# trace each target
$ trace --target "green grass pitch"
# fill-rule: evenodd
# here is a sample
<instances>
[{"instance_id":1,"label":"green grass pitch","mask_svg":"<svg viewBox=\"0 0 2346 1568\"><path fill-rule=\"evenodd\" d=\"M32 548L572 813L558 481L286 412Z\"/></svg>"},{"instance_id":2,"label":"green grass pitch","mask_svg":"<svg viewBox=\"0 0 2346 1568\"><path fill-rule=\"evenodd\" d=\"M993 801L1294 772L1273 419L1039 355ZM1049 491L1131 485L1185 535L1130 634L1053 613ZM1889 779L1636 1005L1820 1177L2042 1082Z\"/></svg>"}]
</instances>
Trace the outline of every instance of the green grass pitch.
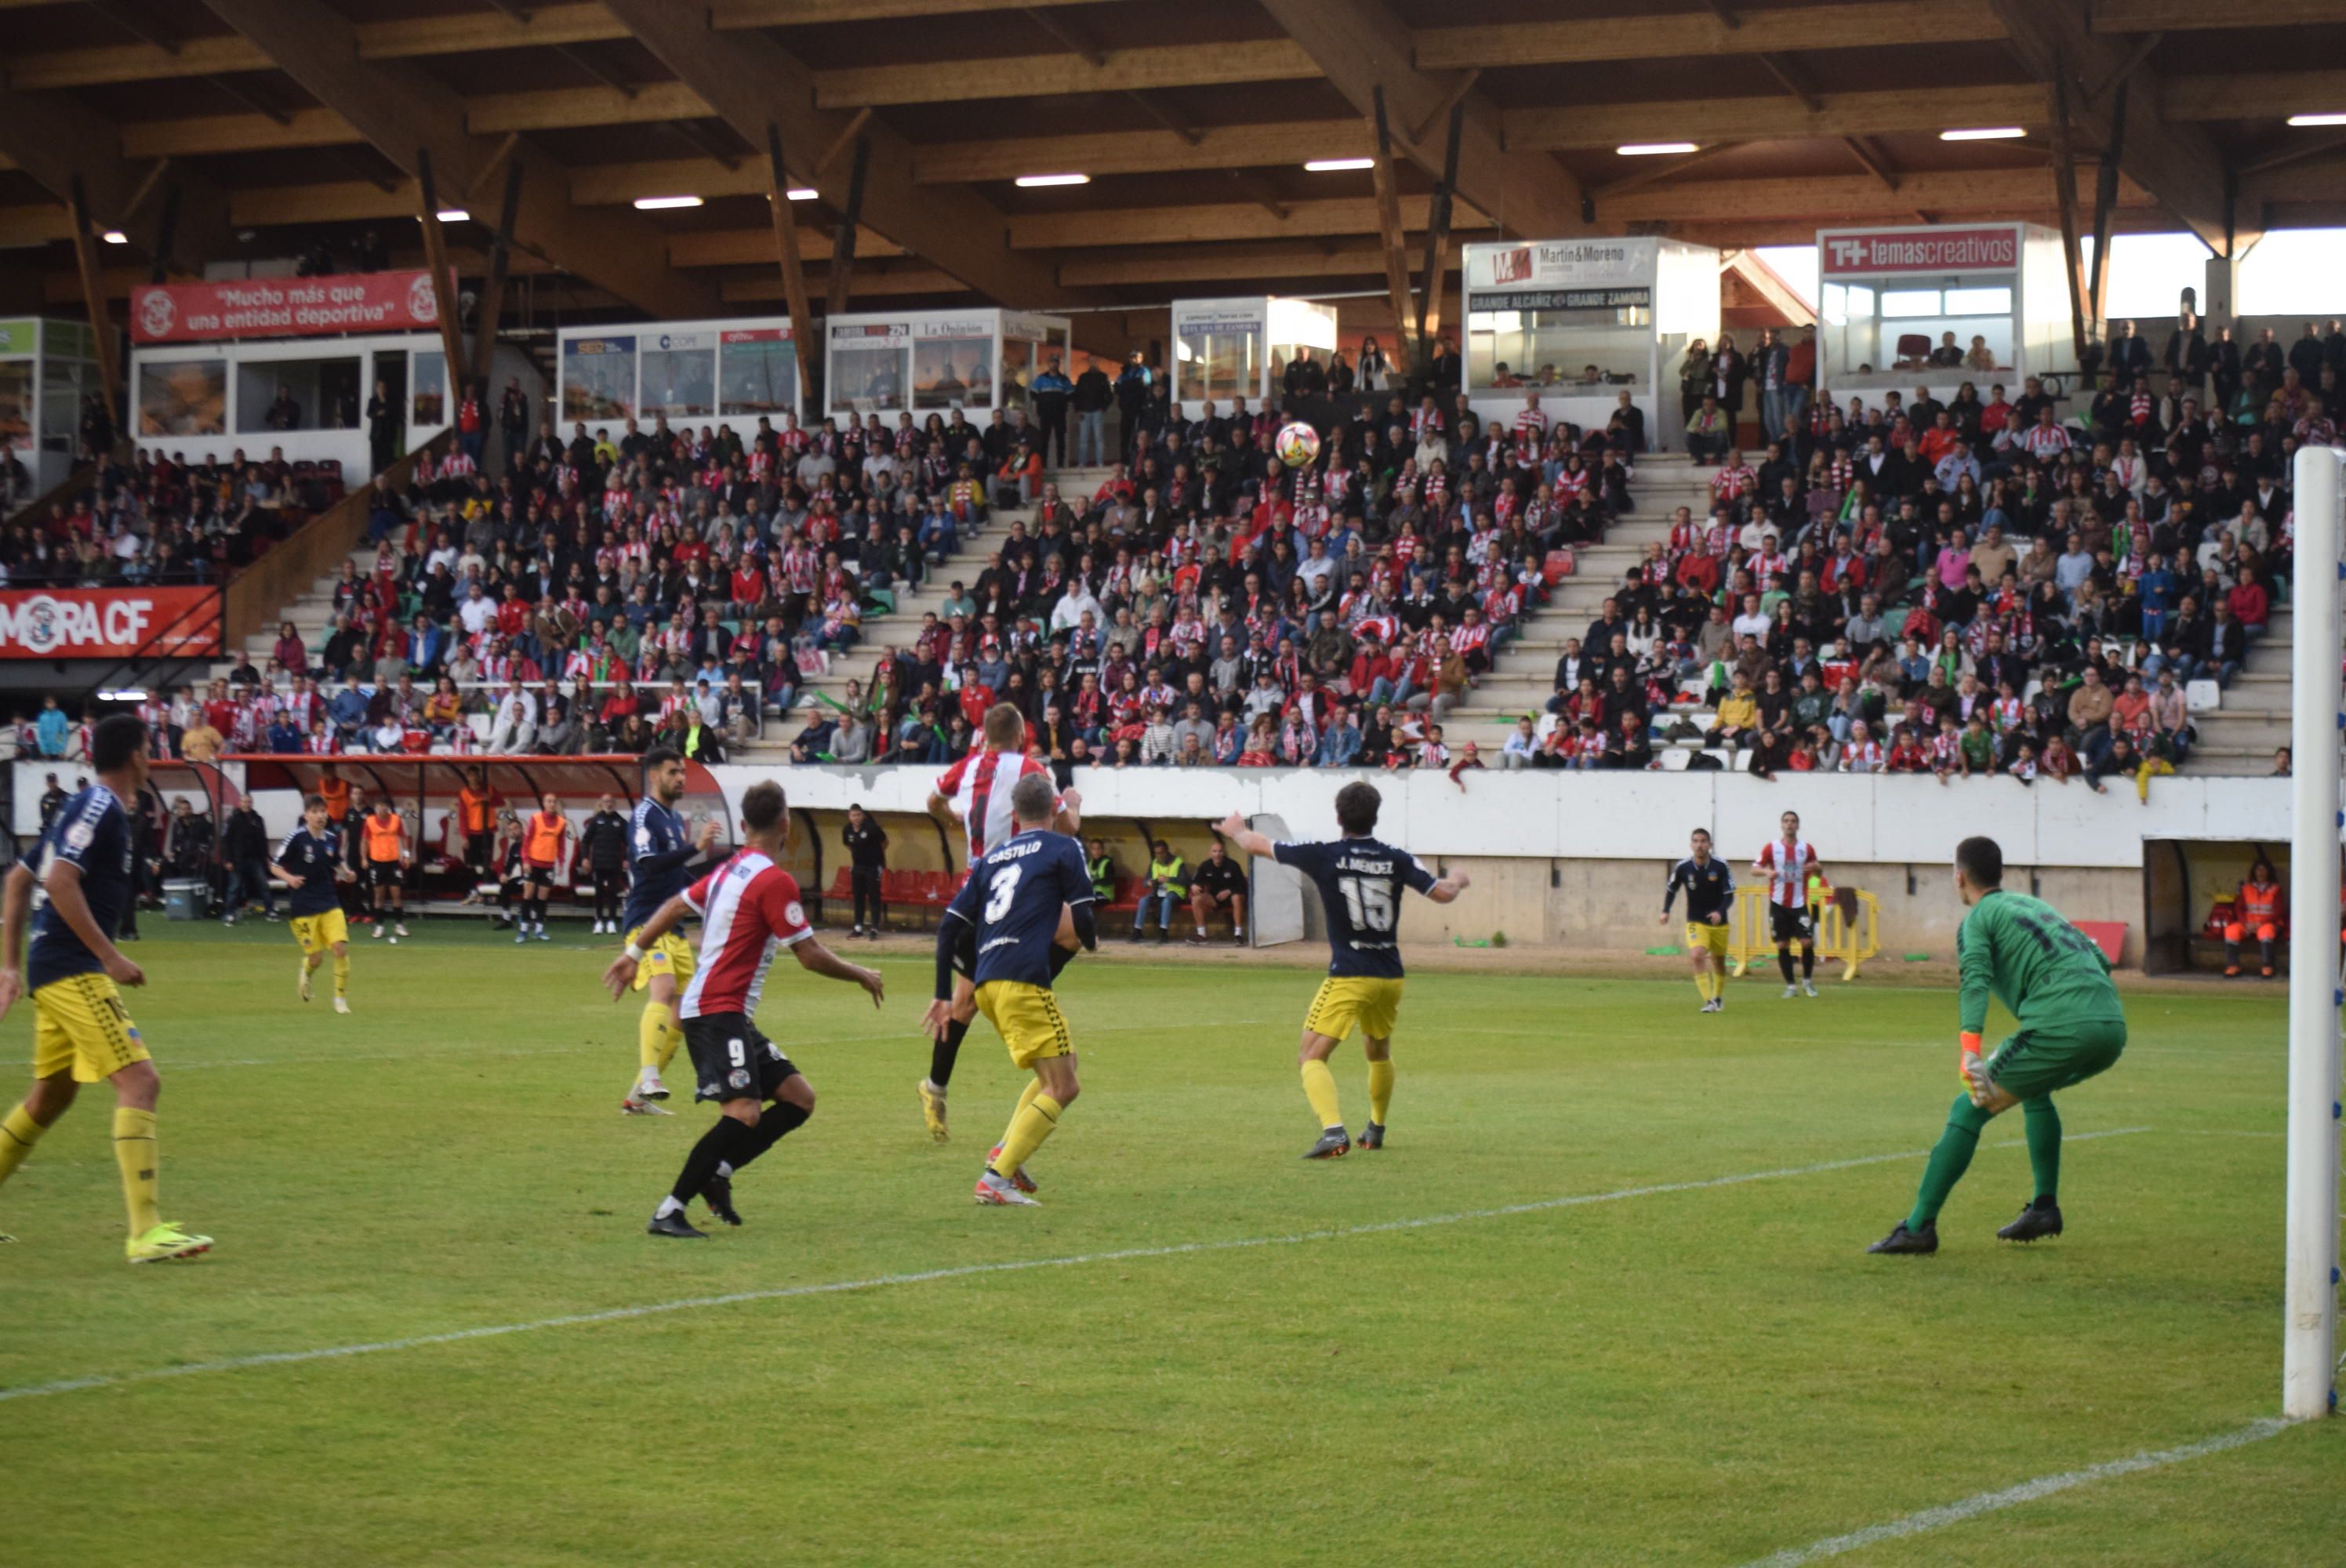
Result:
<instances>
[{"instance_id":1,"label":"green grass pitch","mask_svg":"<svg viewBox=\"0 0 2346 1568\"><path fill-rule=\"evenodd\" d=\"M932 1145L917 1117L926 961L890 959L888 1008L779 962L762 1020L818 1086L817 1115L738 1184L748 1227L689 1246L647 1238L642 1224L709 1111L623 1120L636 1015L596 990L607 946L505 944L435 922L398 949L358 942L352 1017L294 1001L295 951L281 927L202 930L154 923L135 952L153 980L131 1006L163 1068L164 1212L219 1237L215 1254L181 1267L126 1268L102 1088L87 1097L0 1196L0 1390L111 1380L0 1400L8 1563L1741 1563L1990 1491L2235 1431L2278 1408L2285 1041L2274 986L2132 997L2133 1044L2117 1070L2063 1099L2067 1152L2065 1238L2022 1250L1992 1240L2030 1189L2016 1120L1992 1129L1927 1260L1862 1256L1902 1212L1956 1084L1949 993L1830 983L1818 1002L1780 1003L1772 978L1737 983L1724 1016L1704 1017L1676 962L1644 981L1422 973L1403 1007L1390 1149L1316 1166L1292 1053L1313 974L1198 956L1077 963L1062 984L1086 1090L1035 1166L1046 1207L979 1210L969 1187L1018 1087L999 1043L981 1023L953 1084L956 1140ZM2334 1420L1851 1552L1848 1563L2335 1563L2346 1558L2346 1437ZM248 1360L736 1294L752 1298L272 1364ZM1348 1117L1367 1114L1357 1044L1336 1060ZM29 1007L0 1024L13 1064L28 1053Z\"/></svg>"}]
</instances>

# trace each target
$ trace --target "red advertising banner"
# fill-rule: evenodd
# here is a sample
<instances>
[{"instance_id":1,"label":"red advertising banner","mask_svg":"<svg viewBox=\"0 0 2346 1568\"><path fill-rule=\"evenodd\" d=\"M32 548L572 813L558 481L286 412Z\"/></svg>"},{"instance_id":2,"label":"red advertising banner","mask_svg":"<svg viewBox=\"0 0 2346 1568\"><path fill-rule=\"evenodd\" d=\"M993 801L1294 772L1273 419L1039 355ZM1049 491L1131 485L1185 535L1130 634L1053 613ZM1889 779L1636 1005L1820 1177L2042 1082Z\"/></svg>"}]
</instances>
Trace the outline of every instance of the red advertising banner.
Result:
<instances>
[{"instance_id":1,"label":"red advertising banner","mask_svg":"<svg viewBox=\"0 0 2346 1568\"><path fill-rule=\"evenodd\" d=\"M2010 226L1913 229L1864 232L1829 233L1821 237L1821 272L1824 276L2017 270L2020 262L2019 230Z\"/></svg>"},{"instance_id":2,"label":"red advertising banner","mask_svg":"<svg viewBox=\"0 0 2346 1568\"><path fill-rule=\"evenodd\" d=\"M222 594L215 587L68 588L0 590L0 659L121 657L138 653L143 657L216 657L220 653Z\"/></svg>"},{"instance_id":3,"label":"red advertising banner","mask_svg":"<svg viewBox=\"0 0 2346 1568\"><path fill-rule=\"evenodd\" d=\"M437 330L437 301L426 270L407 270L360 274L134 286L129 296L132 341L141 343L188 342L240 339Z\"/></svg>"}]
</instances>

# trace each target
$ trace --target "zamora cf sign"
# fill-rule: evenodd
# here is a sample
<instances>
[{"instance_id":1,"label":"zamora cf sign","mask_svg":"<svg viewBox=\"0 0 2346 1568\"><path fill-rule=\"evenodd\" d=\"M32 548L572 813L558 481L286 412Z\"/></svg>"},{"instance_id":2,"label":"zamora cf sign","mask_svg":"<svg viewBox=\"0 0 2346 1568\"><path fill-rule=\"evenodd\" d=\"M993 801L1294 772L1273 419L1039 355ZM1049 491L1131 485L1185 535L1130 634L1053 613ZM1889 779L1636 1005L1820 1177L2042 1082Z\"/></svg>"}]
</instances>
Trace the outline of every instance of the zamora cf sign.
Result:
<instances>
[{"instance_id":1,"label":"zamora cf sign","mask_svg":"<svg viewBox=\"0 0 2346 1568\"><path fill-rule=\"evenodd\" d=\"M201 588L158 588L150 590L69 589L0 591L0 658L69 658L121 657L142 651L163 657L217 653L220 630L217 592Z\"/></svg>"}]
</instances>

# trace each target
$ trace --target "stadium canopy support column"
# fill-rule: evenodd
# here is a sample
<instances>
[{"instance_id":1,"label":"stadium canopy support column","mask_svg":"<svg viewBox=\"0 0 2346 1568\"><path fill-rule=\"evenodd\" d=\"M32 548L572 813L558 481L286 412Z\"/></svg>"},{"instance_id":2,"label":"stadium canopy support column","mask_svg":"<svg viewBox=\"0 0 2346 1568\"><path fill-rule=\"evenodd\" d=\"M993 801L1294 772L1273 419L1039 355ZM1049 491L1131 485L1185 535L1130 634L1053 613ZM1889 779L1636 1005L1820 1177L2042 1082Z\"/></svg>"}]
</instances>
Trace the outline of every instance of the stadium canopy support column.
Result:
<instances>
[{"instance_id":1,"label":"stadium canopy support column","mask_svg":"<svg viewBox=\"0 0 2346 1568\"><path fill-rule=\"evenodd\" d=\"M2330 935L2340 909L2341 648L2341 469L2346 454L2327 447L2307 447L2297 453L2293 476L2298 531L2293 647L2293 831L2290 878L2290 1033L2283 1415L2293 1420L2321 1415L2333 1407L2338 1294L2340 1029L2339 972Z\"/></svg>"},{"instance_id":2,"label":"stadium canopy support column","mask_svg":"<svg viewBox=\"0 0 2346 1568\"><path fill-rule=\"evenodd\" d=\"M800 372L800 386L810 393L820 384L813 345L814 322L805 286L802 261L787 194L789 186L778 125L770 120L766 126L770 209L786 302L790 316L793 347Z\"/></svg>"},{"instance_id":3,"label":"stadium canopy support column","mask_svg":"<svg viewBox=\"0 0 2346 1568\"><path fill-rule=\"evenodd\" d=\"M472 374L484 389L484 402L492 372L503 298L508 280L512 242L522 189L523 167L517 148L509 158L500 215L493 240L488 275L478 301Z\"/></svg>"}]
</instances>

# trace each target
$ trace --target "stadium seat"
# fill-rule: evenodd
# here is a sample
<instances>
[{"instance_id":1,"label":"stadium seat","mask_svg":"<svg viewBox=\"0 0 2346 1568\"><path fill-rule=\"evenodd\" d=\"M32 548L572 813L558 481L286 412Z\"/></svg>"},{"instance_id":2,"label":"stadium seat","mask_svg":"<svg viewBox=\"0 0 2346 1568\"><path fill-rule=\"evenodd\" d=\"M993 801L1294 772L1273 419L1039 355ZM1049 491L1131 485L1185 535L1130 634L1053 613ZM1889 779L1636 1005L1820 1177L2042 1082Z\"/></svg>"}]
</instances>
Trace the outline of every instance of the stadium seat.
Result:
<instances>
[{"instance_id":1,"label":"stadium seat","mask_svg":"<svg viewBox=\"0 0 2346 1568\"><path fill-rule=\"evenodd\" d=\"M2194 679L2186 685L2187 709L2193 714L2214 712L2221 707L2221 689L2216 681L2209 679Z\"/></svg>"},{"instance_id":2,"label":"stadium seat","mask_svg":"<svg viewBox=\"0 0 2346 1568\"><path fill-rule=\"evenodd\" d=\"M1660 770L1671 772L1686 771L1693 755L1688 748L1674 747L1661 750L1658 754Z\"/></svg>"}]
</instances>

